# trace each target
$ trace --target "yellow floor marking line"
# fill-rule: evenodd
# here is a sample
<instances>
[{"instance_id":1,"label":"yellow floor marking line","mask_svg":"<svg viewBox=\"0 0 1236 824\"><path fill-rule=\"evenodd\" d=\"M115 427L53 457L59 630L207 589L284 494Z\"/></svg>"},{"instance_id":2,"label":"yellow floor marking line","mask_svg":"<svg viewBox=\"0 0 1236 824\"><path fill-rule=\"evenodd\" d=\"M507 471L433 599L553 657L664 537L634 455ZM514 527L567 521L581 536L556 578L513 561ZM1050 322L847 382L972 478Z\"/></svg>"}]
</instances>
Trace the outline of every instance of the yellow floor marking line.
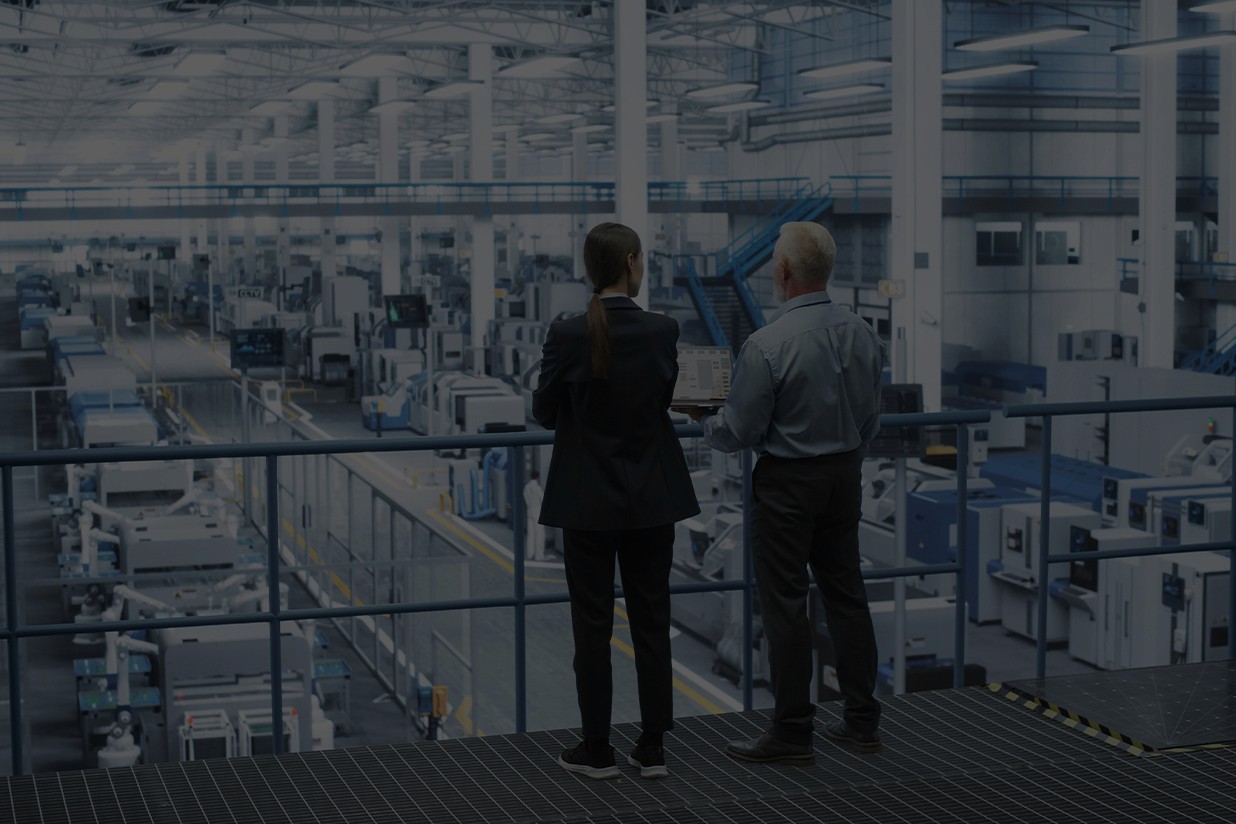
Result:
<instances>
[{"instance_id":1,"label":"yellow floor marking line","mask_svg":"<svg viewBox=\"0 0 1236 824\"><path fill-rule=\"evenodd\" d=\"M432 519L493 561L510 573L515 573L513 564L489 548L485 546L440 513L434 509L426 509L425 513Z\"/></svg>"},{"instance_id":2,"label":"yellow floor marking line","mask_svg":"<svg viewBox=\"0 0 1236 824\"><path fill-rule=\"evenodd\" d=\"M723 714L726 710L713 702L679 678L675 677L672 682L674 687L689 699L695 702L709 714ZM628 643L614 636L611 640L611 645L618 649L633 659L634 655L634 650Z\"/></svg>"}]
</instances>

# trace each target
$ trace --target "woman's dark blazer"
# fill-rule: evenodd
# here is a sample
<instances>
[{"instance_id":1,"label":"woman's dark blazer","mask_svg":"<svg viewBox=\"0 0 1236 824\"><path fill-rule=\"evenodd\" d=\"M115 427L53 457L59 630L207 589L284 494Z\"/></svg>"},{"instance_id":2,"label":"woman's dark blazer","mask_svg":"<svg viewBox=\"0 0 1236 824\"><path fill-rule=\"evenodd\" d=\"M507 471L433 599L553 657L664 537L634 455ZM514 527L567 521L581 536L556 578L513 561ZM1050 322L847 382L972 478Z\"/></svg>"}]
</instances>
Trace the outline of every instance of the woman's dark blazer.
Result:
<instances>
[{"instance_id":1,"label":"woman's dark blazer","mask_svg":"<svg viewBox=\"0 0 1236 824\"><path fill-rule=\"evenodd\" d=\"M676 343L680 332L675 319L645 311L627 297L601 299L608 316L611 361L608 378L593 380L586 314L567 318L551 324L544 344L538 385L533 398L533 417L543 426L556 432L539 522L544 525L585 530L629 530L669 524L700 513L684 455L668 414L678 372Z\"/></svg>"}]
</instances>

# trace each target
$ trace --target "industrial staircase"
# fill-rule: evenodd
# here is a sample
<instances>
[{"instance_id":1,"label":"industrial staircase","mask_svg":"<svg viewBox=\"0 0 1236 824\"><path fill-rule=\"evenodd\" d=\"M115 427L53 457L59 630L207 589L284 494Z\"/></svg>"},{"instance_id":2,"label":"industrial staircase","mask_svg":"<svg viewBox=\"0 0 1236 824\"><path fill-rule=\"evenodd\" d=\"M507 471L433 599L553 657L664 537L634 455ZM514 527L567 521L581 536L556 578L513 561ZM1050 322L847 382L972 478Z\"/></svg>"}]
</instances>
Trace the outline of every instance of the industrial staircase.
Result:
<instances>
[{"instance_id":1,"label":"industrial staircase","mask_svg":"<svg viewBox=\"0 0 1236 824\"><path fill-rule=\"evenodd\" d=\"M737 237L725 248L709 254L675 256L675 284L686 287L715 345L729 347L736 353L750 334L764 324L764 315L746 279L770 259L782 225L789 221L817 221L832 206L831 185L826 183L819 187L804 182L794 193L780 201L764 219Z\"/></svg>"},{"instance_id":2,"label":"industrial staircase","mask_svg":"<svg viewBox=\"0 0 1236 824\"><path fill-rule=\"evenodd\" d=\"M1178 368L1224 376L1236 375L1236 325L1233 325L1202 349L1186 357Z\"/></svg>"}]
</instances>

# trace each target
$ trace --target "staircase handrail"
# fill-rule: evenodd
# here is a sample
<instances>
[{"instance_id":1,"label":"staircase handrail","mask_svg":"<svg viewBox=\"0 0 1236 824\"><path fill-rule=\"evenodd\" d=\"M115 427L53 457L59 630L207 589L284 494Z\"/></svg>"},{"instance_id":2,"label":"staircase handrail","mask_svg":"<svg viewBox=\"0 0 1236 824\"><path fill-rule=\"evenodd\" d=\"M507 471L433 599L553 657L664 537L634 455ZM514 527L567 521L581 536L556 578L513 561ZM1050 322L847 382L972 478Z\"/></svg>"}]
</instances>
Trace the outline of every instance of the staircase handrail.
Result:
<instances>
[{"instance_id":1,"label":"staircase handrail","mask_svg":"<svg viewBox=\"0 0 1236 824\"><path fill-rule=\"evenodd\" d=\"M763 236L771 225L780 223L779 217L785 212L793 209L795 204L799 203L805 195L815 189L809 181L805 179L789 195L778 200L777 205L765 216L765 220L754 224L734 238L726 246L714 253L719 273L723 264L737 254L737 250L741 249L758 236Z\"/></svg>"},{"instance_id":2,"label":"staircase handrail","mask_svg":"<svg viewBox=\"0 0 1236 824\"><path fill-rule=\"evenodd\" d=\"M820 205L831 197L831 183L826 182L820 186L808 186L797 191L769 215L766 220L751 227L732 241L726 248L716 253L716 273L723 274L727 266L736 273L771 240L774 232L779 233L782 223L799 219L819 209ZM754 234L752 238L746 239L746 235Z\"/></svg>"},{"instance_id":3,"label":"staircase handrail","mask_svg":"<svg viewBox=\"0 0 1236 824\"><path fill-rule=\"evenodd\" d=\"M675 255L675 266L686 278L688 290L705 325L717 346L730 346L730 342L724 332L707 296L704 291L695 266L694 255Z\"/></svg>"},{"instance_id":4,"label":"staircase handrail","mask_svg":"<svg viewBox=\"0 0 1236 824\"><path fill-rule=\"evenodd\" d=\"M1182 362L1181 368L1207 372L1211 371L1210 367L1216 363L1236 345L1236 323L1210 342L1201 350L1192 354Z\"/></svg>"}]
</instances>

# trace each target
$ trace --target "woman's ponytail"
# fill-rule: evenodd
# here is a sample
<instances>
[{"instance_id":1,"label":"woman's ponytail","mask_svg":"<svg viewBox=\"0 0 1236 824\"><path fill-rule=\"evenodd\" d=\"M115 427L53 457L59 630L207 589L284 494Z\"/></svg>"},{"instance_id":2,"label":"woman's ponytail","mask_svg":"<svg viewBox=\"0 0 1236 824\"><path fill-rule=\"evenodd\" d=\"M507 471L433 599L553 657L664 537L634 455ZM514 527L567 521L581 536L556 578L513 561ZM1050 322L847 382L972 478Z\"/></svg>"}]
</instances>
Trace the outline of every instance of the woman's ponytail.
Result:
<instances>
[{"instance_id":1,"label":"woman's ponytail","mask_svg":"<svg viewBox=\"0 0 1236 824\"><path fill-rule=\"evenodd\" d=\"M619 281L626 270L626 262L631 255L639 256L642 251L639 237L633 230L622 224L607 222L596 225L589 233L584 244L584 263L587 274L593 286L593 295L589 302L586 315L591 354L592 373L594 378L604 378L608 376L610 357L608 317L600 295L601 290L609 287Z\"/></svg>"}]
</instances>

